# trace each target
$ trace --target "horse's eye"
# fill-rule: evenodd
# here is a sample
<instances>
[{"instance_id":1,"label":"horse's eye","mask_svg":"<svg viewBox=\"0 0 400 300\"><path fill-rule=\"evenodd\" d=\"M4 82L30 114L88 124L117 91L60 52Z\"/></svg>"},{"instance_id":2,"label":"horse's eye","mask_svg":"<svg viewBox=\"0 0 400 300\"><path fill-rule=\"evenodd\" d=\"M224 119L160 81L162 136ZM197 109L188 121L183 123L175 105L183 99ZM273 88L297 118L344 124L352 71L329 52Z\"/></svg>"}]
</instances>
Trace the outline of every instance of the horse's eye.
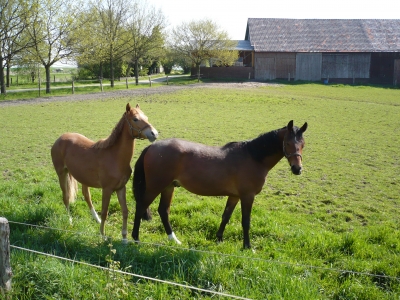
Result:
<instances>
[{"instance_id":1,"label":"horse's eye","mask_svg":"<svg viewBox=\"0 0 400 300\"><path fill-rule=\"evenodd\" d=\"M133 121L136 122L140 119L137 118L134 118Z\"/></svg>"}]
</instances>

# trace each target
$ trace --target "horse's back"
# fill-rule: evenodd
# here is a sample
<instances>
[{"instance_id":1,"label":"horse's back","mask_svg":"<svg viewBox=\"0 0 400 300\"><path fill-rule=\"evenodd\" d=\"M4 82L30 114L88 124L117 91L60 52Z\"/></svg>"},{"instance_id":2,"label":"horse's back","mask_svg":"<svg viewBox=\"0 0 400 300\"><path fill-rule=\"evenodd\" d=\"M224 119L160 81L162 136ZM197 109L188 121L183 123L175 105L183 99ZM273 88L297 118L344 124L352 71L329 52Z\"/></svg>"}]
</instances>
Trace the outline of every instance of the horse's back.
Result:
<instances>
[{"instance_id":1,"label":"horse's back","mask_svg":"<svg viewBox=\"0 0 400 300\"><path fill-rule=\"evenodd\" d=\"M55 141L51 149L51 154L54 165L65 165L68 157L77 156L85 156L84 152L86 152L90 149L94 142L82 135L78 133L64 133Z\"/></svg>"},{"instance_id":2,"label":"horse's back","mask_svg":"<svg viewBox=\"0 0 400 300\"><path fill-rule=\"evenodd\" d=\"M146 170L146 176L149 186L157 186L160 182L163 187L174 182L179 185L194 193L202 195L215 195L236 194L237 190L232 186L234 181L236 165L230 158L227 158L227 151L219 147L215 147L179 139L168 139L159 141L150 146L145 156L144 163Z\"/></svg>"}]
</instances>

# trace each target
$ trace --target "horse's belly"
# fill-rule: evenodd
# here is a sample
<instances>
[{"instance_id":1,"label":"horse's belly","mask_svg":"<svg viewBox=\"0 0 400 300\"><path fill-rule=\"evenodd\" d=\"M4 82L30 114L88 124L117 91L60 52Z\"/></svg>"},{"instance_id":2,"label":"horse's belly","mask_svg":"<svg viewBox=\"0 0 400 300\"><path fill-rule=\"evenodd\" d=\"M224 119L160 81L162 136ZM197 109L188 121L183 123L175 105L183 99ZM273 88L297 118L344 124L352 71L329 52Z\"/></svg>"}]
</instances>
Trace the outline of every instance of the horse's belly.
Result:
<instances>
[{"instance_id":1,"label":"horse's belly","mask_svg":"<svg viewBox=\"0 0 400 300\"><path fill-rule=\"evenodd\" d=\"M215 180L209 177L205 177L192 180L186 180L183 178L180 180L176 180L176 184L183 187L190 192L198 195L207 196L238 196L238 193L236 187L232 182L215 179Z\"/></svg>"}]
</instances>

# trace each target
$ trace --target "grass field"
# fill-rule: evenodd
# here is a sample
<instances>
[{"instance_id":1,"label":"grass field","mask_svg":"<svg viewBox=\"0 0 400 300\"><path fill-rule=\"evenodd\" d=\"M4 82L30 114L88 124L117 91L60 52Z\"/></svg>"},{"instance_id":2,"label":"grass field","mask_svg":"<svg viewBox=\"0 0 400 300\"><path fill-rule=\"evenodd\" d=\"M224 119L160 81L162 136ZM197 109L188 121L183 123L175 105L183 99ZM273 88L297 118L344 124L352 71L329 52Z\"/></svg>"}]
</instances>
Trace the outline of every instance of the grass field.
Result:
<instances>
[{"instance_id":1,"label":"grass field","mask_svg":"<svg viewBox=\"0 0 400 300\"><path fill-rule=\"evenodd\" d=\"M10 220L11 244L80 261L210 290L252 299L400 299L400 138L400 90L379 87L311 84L294 85L279 85L257 88L212 88L188 89L172 93L128 98L113 98L91 101L60 102L0 107L0 215ZM283 127L291 120L300 127L306 120L309 126L305 135L306 144L303 154L304 173L300 176L291 175L287 161L283 160L270 172L263 190L256 198L253 208L250 235L253 251L242 250L242 235L240 205L235 211L225 231L223 243L216 243L215 238L226 199L219 197L204 197L191 194L181 188L176 189L171 211L171 224L182 245L169 244L157 213L158 199L152 204L153 220L142 224L140 233L142 244L121 245L120 238L122 217L116 195L112 196L106 230L109 240L104 242L98 234L99 225L93 220L81 194L72 208L73 224L69 224L50 156L50 146L65 131L79 132L94 140L107 137L122 115L127 102L138 103L160 133L160 139L177 137L212 145L223 145L228 142L252 139L265 132ZM11 248L11 261L14 275L12 297L16 299L204 299L224 297L93 268ZM98 212L101 208L101 191L92 189L92 199ZM133 220L134 204L130 180L127 187L131 220ZM148 145L148 141L137 141L132 166L143 148ZM54 228L48 229L19 225L11 222L21 222Z\"/></svg>"}]
</instances>

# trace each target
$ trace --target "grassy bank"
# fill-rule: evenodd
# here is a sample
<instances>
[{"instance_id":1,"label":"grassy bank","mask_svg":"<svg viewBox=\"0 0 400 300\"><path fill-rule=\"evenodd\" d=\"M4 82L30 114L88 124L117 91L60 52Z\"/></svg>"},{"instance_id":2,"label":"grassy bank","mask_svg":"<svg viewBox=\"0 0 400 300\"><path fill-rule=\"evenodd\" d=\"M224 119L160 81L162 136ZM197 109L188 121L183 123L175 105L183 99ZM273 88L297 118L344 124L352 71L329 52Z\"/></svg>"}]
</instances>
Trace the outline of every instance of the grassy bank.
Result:
<instances>
[{"instance_id":1,"label":"grassy bank","mask_svg":"<svg viewBox=\"0 0 400 300\"><path fill-rule=\"evenodd\" d=\"M11 244L116 269L239 296L257 299L397 299L400 295L400 242L399 169L400 143L399 139L400 91L393 89L331 85L305 84L273 86L258 88L215 88L189 89L162 95L145 95L132 98L112 98L95 101L44 103L0 108L1 132L0 155L0 213L12 222L21 222L54 228L44 229L11 223ZM178 137L211 145L223 145L228 142L251 139L262 133L285 126L291 118L300 127L306 120L310 126L305 134L306 145L303 154L304 173L300 176L291 175L287 162L283 160L270 172L263 190L256 198L253 208L250 235L254 251L243 251L240 206L235 211L226 229L223 243L216 244L215 236L225 204L226 198L195 196L178 187L171 209L171 224L183 245L178 247L167 243L163 227L157 213L158 199L152 205L154 220L141 224L141 245L120 243L121 215L116 195L112 197L106 231L111 240L103 241L98 235L99 226L92 218L81 195L72 207L73 225L69 225L57 179L51 163L50 146L65 131L79 132L94 140L107 137L122 115L127 102L138 103L160 133L160 138ZM13 249L11 255L14 276L12 296L18 299L210 299L210 294L114 273ZM92 189L92 198L97 211L101 210L101 191ZM134 204L130 179L128 186L130 220L133 220ZM132 165L148 142L138 141Z\"/></svg>"}]
</instances>

